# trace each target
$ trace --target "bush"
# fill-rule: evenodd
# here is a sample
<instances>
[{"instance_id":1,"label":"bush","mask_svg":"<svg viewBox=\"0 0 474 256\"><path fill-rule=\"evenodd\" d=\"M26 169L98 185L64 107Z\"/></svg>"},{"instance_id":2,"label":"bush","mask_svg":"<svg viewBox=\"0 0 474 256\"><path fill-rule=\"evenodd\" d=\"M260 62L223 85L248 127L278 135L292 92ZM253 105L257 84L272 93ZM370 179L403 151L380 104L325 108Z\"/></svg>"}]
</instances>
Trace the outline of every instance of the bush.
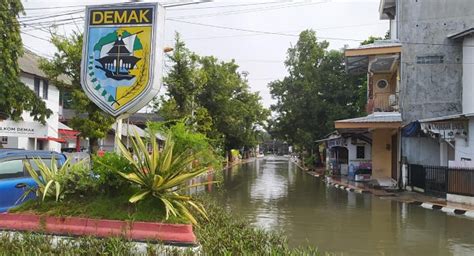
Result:
<instances>
[{"instance_id":1,"label":"bush","mask_svg":"<svg viewBox=\"0 0 474 256\"><path fill-rule=\"evenodd\" d=\"M111 152L106 152L102 157L96 156L93 157L92 166L92 171L97 178L98 185L102 191L106 193L115 194L120 191L131 184L128 181L122 178L118 173L119 171L127 174L132 172L132 167L127 159L115 153Z\"/></svg>"},{"instance_id":2,"label":"bush","mask_svg":"<svg viewBox=\"0 0 474 256\"><path fill-rule=\"evenodd\" d=\"M95 195L99 188L98 179L91 173L89 165L88 165L83 162L78 163L70 166L66 172L60 174L58 178L59 183L64 187L64 194L69 195L84 196Z\"/></svg>"},{"instance_id":3,"label":"bush","mask_svg":"<svg viewBox=\"0 0 474 256\"><path fill-rule=\"evenodd\" d=\"M174 141L171 135L168 135L164 149L160 151L154 134L150 134L150 141L151 152L149 149L146 141L141 138L137 132L132 139L132 153L122 142L118 143L122 156L127 159L132 169L132 173L117 172L123 177L136 185L139 190L128 201L134 203L143 200L149 200L155 198L161 201L166 213L166 220L171 216L187 218L193 225L198 223L189 209L193 209L202 215L206 216L204 208L198 203L194 202L191 196L184 195L186 191L193 187L205 185L208 181L200 184L190 184L191 180L207 172L209 168L200 166L196 167L193 164L197 156L195 153L186 151L177 154L174 149Z\"/></svg>"}]
</instances>

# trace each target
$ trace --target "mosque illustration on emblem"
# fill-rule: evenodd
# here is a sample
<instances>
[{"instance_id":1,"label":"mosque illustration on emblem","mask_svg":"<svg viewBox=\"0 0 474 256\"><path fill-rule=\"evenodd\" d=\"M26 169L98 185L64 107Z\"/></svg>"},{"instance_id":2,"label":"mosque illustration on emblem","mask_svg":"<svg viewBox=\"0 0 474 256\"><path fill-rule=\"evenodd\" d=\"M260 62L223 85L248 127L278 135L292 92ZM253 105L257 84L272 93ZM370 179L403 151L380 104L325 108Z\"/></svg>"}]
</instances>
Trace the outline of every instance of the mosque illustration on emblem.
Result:
<instances>
[{"instance_id":1,"label":"mosque illustration on emblem","mask_svg":"<svg viewBox=\"0 0 474 256\"><path fill-rule=\"evenodd\" d=\"M130 70L136 68L136 63L142 59L133 55L136 37L141 31L134 34L118 35L116 40L110 43L106 44L101 47L99 57L96 61L101 64L95 66L96 68L104 71L106 77L117 81L122 80L129 80L134 79L135 75L130 74Z\"/></svg>"}]
</instances>

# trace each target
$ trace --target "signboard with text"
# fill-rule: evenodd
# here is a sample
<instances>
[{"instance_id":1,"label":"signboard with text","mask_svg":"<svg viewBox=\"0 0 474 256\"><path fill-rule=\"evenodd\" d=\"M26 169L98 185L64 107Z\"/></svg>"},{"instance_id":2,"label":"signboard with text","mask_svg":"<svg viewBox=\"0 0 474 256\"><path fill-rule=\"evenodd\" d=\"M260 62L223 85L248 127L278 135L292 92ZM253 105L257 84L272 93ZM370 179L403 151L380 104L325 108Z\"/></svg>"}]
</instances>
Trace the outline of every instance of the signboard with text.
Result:
<instances>
[{"instance_id":1,"label":"signboard with text","mask_svg":"<svg viewBox=\"0 0 474 256\"><path fill-rule=\"evenodd\" d=\"M84 91L89 98L102 109L113 116L119 116L123 114L136 112L143 107L158 93L161 83L162 72L163 52L164 8L156 3L126 3L112 5L90 6L86 7L86 14L83 49L83 56L81 74L81 81Z\"/></svg>"},{"instance_id":2,"label":"signboard with text","mask_svg":"<svg viewBox=\"0 0 474 256\"><path fill-rule=\"evenodd\" d=\"M15 137L23 137L38 138L42 138L47 137L48 130L47 126L41 124L37 122L24 122L26 121L18 122L10 121L0 121L0 136Z\"/></svg>"}]
</instances>

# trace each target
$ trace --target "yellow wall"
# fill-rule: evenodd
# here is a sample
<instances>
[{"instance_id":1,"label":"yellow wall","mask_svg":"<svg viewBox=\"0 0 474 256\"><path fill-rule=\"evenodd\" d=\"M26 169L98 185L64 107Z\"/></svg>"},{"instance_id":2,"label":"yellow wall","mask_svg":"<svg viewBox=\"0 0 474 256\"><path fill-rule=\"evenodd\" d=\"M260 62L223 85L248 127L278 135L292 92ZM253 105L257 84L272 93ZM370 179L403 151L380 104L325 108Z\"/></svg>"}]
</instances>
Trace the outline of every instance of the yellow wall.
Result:
<instances>
[{"instance_id":1,"label":"yellow wall","mask_svg":"<svg viewBox=\"0 0 474 256\"><path fill-rule=\"evenodd\" d=\"M391 170L392 166L391 163L392 159L391 150L397 150L392 147L391 142L391 138L393 129L376 129L372 131L372 178L385 177L391 177Z\"/></svg>"}]
</instances>

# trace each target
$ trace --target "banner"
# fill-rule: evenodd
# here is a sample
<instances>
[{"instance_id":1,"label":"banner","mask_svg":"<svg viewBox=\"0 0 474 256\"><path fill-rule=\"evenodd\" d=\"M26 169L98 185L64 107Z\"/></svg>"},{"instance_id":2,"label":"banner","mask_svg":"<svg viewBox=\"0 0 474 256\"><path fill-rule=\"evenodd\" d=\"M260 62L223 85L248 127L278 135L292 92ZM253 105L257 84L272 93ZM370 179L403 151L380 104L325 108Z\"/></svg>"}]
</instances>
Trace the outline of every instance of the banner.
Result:
<instances>
[{"instance_id":1,"label":"banner","mask_svg":"<svg viewBox=\"0 0 474 256\"><path fill-rule=\"evenodd\" d=\"M0 121L0 136L17 137L43 138L47 137L48 131L48 126L42 125L38 122L28 122L22 121L18 122L10 121Z\"/></svg>"},{"instance_id":2,"label":"banner","mask_svg":"<svg viewBox=\"0 0 474 256\"><path fill-rule=\"evenodd\" d=\"M134 113L146 105L158 92L160 88L162 75L164 14L164 8L156 3L127 3L121 4L94 6L87 6L86 12L81 75L81 81L84 91L89 98L102 109L112 115L117 116L128 113Z\"/></svg>"}]
</instances>

